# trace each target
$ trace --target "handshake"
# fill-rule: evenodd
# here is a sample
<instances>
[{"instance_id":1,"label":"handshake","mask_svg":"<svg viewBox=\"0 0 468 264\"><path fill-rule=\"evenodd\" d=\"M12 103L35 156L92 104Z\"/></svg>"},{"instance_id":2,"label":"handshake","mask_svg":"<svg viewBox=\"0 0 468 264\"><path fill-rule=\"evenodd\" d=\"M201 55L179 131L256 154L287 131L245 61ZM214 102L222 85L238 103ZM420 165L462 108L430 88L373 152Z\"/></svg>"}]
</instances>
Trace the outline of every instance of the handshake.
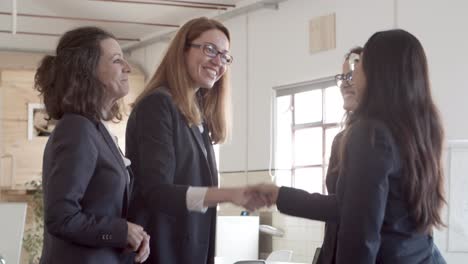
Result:
<instances>
[{"instance_id":1,"label":"handshake","mask_svg":"<svg viewBox=\"0 0 468 264\"><path fill-rule=\"evenodd\" d=\"M260 184L249 186L236 188L232 188L232 193L230 197L229 201L235 205L243 207L249 211L254 211L263 207L269 207L276 204L278 196L279 187L273 184L268 184Z\"/></svg>"},{"instance_id":2,"label":"handshake","mask_svg":"<svg viewBox=\"0 0 468 264\"><path fill-rule=\"evenodd\" d=\"M279 187L273 184L267 184L265 183L243 187L231 188L209 188L206 194L204 204L206 206L214 206L221 202L228 202L244 208L250 211L254 211L263 207L269 207L277 203ZM148 257L150 253L149 243L150 241L150 237L141 226L127 221L128 232L127 235L127 251L132 251L136 253L134 259L135 262L140 263L145 261Z\"/></svg>"}]
</instances>

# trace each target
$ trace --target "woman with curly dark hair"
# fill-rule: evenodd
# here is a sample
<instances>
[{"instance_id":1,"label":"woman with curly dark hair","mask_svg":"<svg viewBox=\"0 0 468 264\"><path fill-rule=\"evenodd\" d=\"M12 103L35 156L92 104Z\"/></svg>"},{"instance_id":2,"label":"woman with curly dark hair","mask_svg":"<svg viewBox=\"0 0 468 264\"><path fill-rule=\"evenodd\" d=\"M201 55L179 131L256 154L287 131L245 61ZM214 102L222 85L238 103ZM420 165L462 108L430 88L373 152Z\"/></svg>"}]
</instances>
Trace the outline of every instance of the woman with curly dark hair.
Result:
<instances>
[{"instance_id":1,"label":"woman with curly dark hair","mask_svg":"<svg viewBox=\"0 0 468 264\"><path fill-rule=\"evenodd\" d=\"M142 227L126 220L130 193L131 173L125 168L131 164L121 153L112 135L103 121L120 120L121 116L117 101L129 92L128 77L130 67L123 57L121 48L113 35L101 29L93 27L83 27L65 33L60 40L54 56L45 56L38 69L35 78L35 88L42 94L48 116L58 122L45 147L43 166L44 212L44 242L41 263L120 263L125 248L138 252L134 261L143 262L149 256L149 237Z\"/></svg>"}]
</instances>

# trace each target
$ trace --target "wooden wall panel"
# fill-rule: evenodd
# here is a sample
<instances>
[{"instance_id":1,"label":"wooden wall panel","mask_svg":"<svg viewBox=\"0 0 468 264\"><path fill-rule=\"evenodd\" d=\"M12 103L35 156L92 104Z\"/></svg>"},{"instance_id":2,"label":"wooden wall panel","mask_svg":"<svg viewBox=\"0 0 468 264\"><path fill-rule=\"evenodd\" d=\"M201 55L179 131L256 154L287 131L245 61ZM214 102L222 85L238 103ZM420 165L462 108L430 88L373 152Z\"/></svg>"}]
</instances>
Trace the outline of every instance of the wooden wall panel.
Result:
<instances>
[{"instance_id":1,"label":"wooden wall panel","mask_svg":"<svg viewBox=\"0 0 468 264\"><path fill-rule=\"evenodd\" d=\"M316 17L310 20L309 25L309 50L311 54L323 51L331 50L336 48L336 16L334 13L329 15L324 16Z\"/></svg>"},{"instance_id":2,"label":"wooden wall panel","mask_svg":"<svg viewBox=\"0 0 468 264\"><path fill-rule=\"evenodd\" d=\"M1 160L0 179L0 188L4 188L25 189L24 183L41 178L42 160L44 148L47 141L47 137L35 137L29 141L27 136L28 118L27 107L29 103L41 103L38 93L33 88L35 70L15 69L0 69L0 156L10 154L14 156L15 164L13 182L12 184L10 178L12 170L9 157ZM132 103L143 89L144 85L144 77L140 70L134 70L129 78L130 86L130 92L124 99L125 108L127 115L124 116L124 120L118 124L110 124L110 128L118 138L123 151L125 146L125 131L128 115L131 110L130 103Z\"/></svg>"},{"instance_id":3,"label":"wooden wall panel","mask_svg":"<svg viewBox=\"0 0 468 264\"><path fill-rule=\"evenodd\" d=\"M28 103L41 103L38 94L33 88L33 84L35 71L31 70L3 70L1 73L1 83L0 88L2 103L1 114L2 143L2 147L1 151L2 155L6 154L13 155L14 159L14 168L11 168L10 162L2 162L2 166L8 166L4 172L9 171L4 175L0 175L4 178L2 182L9 183L11 187L19 189L24 188L24 184L29 181L41 178L42 159L43 151L47 138L35 138L29 142L27 135L27 130L28 118L27 107Z\"/></svg>"}]
</instances>

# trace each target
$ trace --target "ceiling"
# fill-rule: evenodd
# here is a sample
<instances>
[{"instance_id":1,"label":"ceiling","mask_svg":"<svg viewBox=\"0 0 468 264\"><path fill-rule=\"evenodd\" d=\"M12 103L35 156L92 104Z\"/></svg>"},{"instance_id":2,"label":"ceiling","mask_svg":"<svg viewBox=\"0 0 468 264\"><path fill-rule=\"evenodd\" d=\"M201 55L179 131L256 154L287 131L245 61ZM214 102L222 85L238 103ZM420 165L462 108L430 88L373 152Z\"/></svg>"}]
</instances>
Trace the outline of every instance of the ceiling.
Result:
<instances>
[{"instance_id":1,"label":"ceiling","mask_svg":"<svg viewBox=\"0 0 468 264\"><path fill-rule=\"evenodd\" d=\"M105 29L113 33L119 40L124 49L131 49L154 41L175 31L182 24L192 18L201 16L216 17L229 17L229 14L239 14L239 11L251 7L260 8L284 1L285 0L0 0L0 51L22 51L53 52L59 37L66 31L76 27L94 25ZM11 33L16 30L16 34Z\"/></svg>"}]
</instances>

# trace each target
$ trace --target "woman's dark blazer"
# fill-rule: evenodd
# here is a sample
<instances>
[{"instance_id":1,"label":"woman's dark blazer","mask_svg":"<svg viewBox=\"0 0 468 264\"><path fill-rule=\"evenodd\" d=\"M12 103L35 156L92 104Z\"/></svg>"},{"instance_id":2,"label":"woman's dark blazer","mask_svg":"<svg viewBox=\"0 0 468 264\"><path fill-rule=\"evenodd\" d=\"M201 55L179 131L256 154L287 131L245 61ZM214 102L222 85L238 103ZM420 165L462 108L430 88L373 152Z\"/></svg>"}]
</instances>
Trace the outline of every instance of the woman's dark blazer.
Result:
<instances>
[{"instance_id":1,"label":"woman's dark blazer","mask_svg":"<svg viewBox=\"0 0 468 264\"><path fill-rule=\"evenodd\" d=\"M432 254L433 241L429 234L417 232L403 193L402 182L403 173L399 149L390 131L383 123L376 121L358 121L350 130L346 142L341 140L340 144L345 144L345 159L343 163L343 175L338 176L336 186L336 194L325 195L311 194L295 189L282 187L279 192L278 207L281 212L297 216L334 223L337 229L336 244L331 262L322 263L353 264L395 263L404 264L433 263ZM327 250L327 262L331 248Z\"/></svg>"},{"instance_id":2,"label":"woman's dark blazer","mask_svg":"<svg viewBox=\"0 0 468 264\"><path fill-rule=\"evenodd\" d=\"M127 225L126 218L129 196L129 179L125 166L117 148L107 130L101 122L95 122L78 114L65 114L59 121L49 139L45 148L43 166L44 216L45 220L44 233L44 244L42 253L41 262L45 264L80 263L120 263L122 250L126 246L127 236Z\"/></svg>"},{"instance_id":3,"label":"woman's dark blazer","mask_svg":"<svg viewBox=\"0 0 468 264\"><path fill-rule=\"evenodd\" d=\"M213 263L216 223L216 209L210 208L206 213L188 212L186 204L186 193L189 186L218 186L217 171L213 149L206 125L202 134L196 125L189 126L185 119L176 106L167 90L163 88L158 89L140 101L133 110L129 118L126 135L126 154L132 161L132 169L135 174L135 182L130 210L130 219L143 226L151 237L150 242L151 253L146 263L161 264L200 264Z\"/></svg>"}]
</instances>

